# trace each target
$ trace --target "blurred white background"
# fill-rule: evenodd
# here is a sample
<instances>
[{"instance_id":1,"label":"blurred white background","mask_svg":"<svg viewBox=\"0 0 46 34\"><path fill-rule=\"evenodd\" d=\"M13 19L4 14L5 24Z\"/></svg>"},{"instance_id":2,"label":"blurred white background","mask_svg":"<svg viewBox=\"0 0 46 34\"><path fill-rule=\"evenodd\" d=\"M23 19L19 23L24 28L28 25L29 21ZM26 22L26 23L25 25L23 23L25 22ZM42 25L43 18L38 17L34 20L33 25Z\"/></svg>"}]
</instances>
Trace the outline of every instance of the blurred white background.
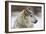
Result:
<instances>
[{"instance_id":1,"label":"blurred white background","mask_svg":"<svg viewBox=\"0 0 46 34\"><path fill-rule=\"evenodd\" d=\"M7 34L5 33L5 0L0 0L0 34ZM40 31L40 32L24 32L24 33L10 33L10 34L46 34L46 31ZM21 0L21 1L30 1L31 2L33 1L33 2L42 2L43 3L43 2L46 3L46 0ZM45 13L46 14L46 12ZM18 0L19 1L19 0ZM46 7L45 8L46 8ZM46 11L46 10L45 10ZM45 15L46 16L46 15ZM46 18L45 19L46 19ZM45 23L46 24L46 23ZM46 26L46 25L45 26Z\"/></svg>"}]
</instances>

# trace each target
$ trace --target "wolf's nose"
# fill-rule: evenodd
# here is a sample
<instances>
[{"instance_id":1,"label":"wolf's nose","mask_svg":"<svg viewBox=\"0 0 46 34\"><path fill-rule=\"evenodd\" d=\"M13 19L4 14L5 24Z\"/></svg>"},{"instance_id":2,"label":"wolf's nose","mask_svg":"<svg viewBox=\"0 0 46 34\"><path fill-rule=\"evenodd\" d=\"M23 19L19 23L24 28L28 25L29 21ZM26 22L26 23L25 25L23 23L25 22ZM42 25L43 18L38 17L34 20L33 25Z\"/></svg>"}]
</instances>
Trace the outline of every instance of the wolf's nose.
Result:
<instances>
[{"instance_id":1,"label":"wolf's nose","mask_svg":"<svg viewBox=\"0 0 46 34\"><path fill-rule=\"evenodd\" d=\"M33 23L37 23L38 20L37 20Z\"/></svg>"}]
</instances>

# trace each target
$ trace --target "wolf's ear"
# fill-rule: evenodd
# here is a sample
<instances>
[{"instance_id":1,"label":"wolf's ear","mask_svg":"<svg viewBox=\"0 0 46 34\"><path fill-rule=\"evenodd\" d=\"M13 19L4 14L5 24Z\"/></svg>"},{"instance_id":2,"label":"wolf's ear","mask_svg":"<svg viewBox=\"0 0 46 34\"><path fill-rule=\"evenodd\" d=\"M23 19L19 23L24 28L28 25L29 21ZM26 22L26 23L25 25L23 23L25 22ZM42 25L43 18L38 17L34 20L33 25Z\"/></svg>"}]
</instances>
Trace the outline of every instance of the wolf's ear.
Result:
<instances>
[{"instance_id":1,"label":"wolf's ear","mask_svg":"<svg viewBox=\"0 0 46 34\"><path fill-rule=\"evenodd\" d=\"M24 10L23 10L19 13L22 14L24 13Z\"/></svg>"}]
</instances>

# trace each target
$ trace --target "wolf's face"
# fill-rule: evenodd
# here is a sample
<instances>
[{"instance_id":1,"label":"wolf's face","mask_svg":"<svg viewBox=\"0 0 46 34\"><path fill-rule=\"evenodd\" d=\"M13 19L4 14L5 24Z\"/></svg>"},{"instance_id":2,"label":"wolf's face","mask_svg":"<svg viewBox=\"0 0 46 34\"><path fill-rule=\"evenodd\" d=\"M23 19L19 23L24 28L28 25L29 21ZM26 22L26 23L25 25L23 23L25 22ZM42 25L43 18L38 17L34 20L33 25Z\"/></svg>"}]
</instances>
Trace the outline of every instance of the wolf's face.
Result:
<instances>
[{"instance_id":1,"label":"wolf's face","mask_svg":"<svg viewBox=\"0 0 46 34\"><path fill-rule=\"evenodd\" d=\"M22 10L22 14L24 14L24 16L30 16L30 17L32 23L37 23L37 20L35 16L32 11L27 8Z\"/></svg>"}]
</instances>

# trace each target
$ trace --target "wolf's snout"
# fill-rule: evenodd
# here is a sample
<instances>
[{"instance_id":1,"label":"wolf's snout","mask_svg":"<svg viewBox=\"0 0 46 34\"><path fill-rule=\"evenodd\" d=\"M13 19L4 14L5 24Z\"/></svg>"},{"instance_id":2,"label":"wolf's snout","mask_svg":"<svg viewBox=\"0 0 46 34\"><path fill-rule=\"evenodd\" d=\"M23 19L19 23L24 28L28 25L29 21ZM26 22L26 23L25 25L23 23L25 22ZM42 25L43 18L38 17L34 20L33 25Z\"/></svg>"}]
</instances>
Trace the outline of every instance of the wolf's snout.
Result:
<instances>
[{"instance_id":1,"label":"wolf's snout","mask_svg":"<svg viewBox=\"0 0 46 34\"><path fill-rule=\"evenodd\" d=\"M38 20L37 20L33 23L37 23Z\"/></svg>"}]
</instances>

